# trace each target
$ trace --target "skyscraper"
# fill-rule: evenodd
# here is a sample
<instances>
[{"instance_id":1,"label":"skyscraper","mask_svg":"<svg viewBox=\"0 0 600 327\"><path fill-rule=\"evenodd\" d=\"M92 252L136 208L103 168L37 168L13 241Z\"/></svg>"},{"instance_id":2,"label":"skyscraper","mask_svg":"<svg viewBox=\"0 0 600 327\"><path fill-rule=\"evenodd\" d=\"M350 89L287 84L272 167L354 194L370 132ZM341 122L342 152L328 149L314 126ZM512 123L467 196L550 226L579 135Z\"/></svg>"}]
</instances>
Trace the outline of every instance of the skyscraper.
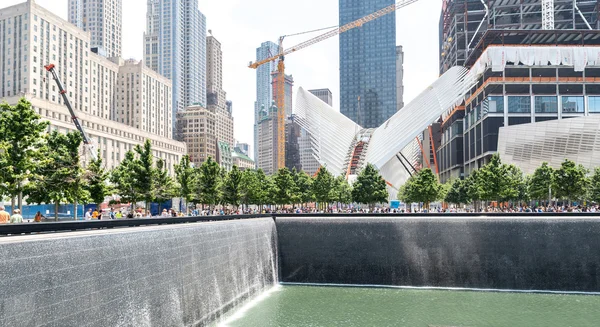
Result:
<instances>
[{"instance_id":1,"label":"skyscraper","mask_svg":"<svg viewBox=\"0 0 600 327\"><path fill-rule=\"evenodd\" d=\"M328 105L332 107L333 106L332 93L328 88L324 89L320 89L308 90L308 91L316 96L324 102L328 104Z\"/></svg>"},{"instance_id":2,"label":"skyscraper","mask_svg":"<svg viewBox=\"0 0 600 327\"><path fill-rule=\"evenodd\" d=\"M173 117L177 117L176 112L182 110L186 107L195 104L206 107L206 65L206 17L198 10L198 0L148 0L147 7L147 29L144 35L145 53L145 61L146 65L171 80L173 85L172 100ZM176 123L174 119L174 128Z\"/></svg>"},{"instance_id":3,"label":"skyscraper","mask_svg":"<svg viewBox=\"0 0 600 327\"><path fill-rule=\"evenodd\" d=\"M107 57L120 57L122 48L122 0L69 0L68 9L69 22L86 31L90 32L91 36L90 48L98 48L97 53L101 54Z\"/></svg>"},{"instance_id":4,"label":"skyscraper","mask_svg":"<svg viewBox=\"0 0 600 327\"><path fill-rule=\"evenodd\" d=\"M226 142L231 149L234 147L234 132L232 110L232 102L226 100L226 93L223 89L223 71L221 43L212 35L207 37L207 96L208 108L215 107L216 117L216 129L218 142Z\"/></svg>"},{"instance_id":5,"label":"skyscraper","mask_svg":"<svg viewBox=\"0 0 600 327\"><path fill-rule=\"evenodd\" d=\"M277 61L272 61L274 62L267 63L257 68L257 76L256 89L257 93L254 111L254 115L255 119L254 124L254 159L258 164L258 125L261 119L260 114L263 110L267 113L272 104L273 98L272 78L271 73L277 69ZM279 46L272 42L268 41L262 43L260 47L256 49L256 61L261 60L272 56L279 52Z\"/></svg>"},{"instance_id":6,"label":"skyscraper","mask_svg":"<svg viewBox=\"0 0 600 327\"><path fill-rule=\"evenodd\" d=\"M396 36L395 11L368 23L361 27L340 34L340 112L365 128L378 127L397 111L396 66ZM395 3L395 0L339 0L339 21L341 25L351 22Z\"/></svg>"}]
</instances>

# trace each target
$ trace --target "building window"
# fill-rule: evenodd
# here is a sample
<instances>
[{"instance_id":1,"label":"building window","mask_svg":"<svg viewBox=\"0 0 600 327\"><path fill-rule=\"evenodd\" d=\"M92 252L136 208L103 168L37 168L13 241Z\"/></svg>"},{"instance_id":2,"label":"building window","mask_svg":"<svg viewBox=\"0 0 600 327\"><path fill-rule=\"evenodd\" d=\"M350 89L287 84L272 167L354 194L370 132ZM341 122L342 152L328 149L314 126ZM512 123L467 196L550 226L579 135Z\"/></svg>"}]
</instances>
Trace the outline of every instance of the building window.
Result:
<instances>
[{"instance_id":1,"label":"building window","mask_svg":"<svg viewBox=\"0 0 600 327\"><path fill-rule=\"evenodd\" d=\"M530 97L526 96L508 96L508 112L511 113L530 113L531 108Z\"/></svg>"},{"instance_id":2,"label":"building window","mask_svg":"<svg viewBox=\"0 0 600 327\"><path fill-rule=\"evenodd\" d=\"M582 96L562 96L562 112L565 113L583 113L585 112L584 105L584 97Z\"/></svg>"},{"instance_id":3,"label":"building window","mask_svg":"<svg viewBox=\"0 0 600 327\"><path fill-rule=\"evenodd\" d=\"M488 96L487 102L484 106L484 115L486 111L490 113L503 113L504 111L504 97L502 96Z\"/></svg>"},{"instance_id":4,"label":"building window","mask_svg":"<svg viewBox=\"0 0 600 327\"><path fill-rule=\"evenodd\" d=\"M555 96L536 96L535 99L535 112L538 113L557 113L558 111L557 101L557 97Z\"/></svg>"},{"instance_id":5,"label":"building window","mask_svg":"<svg viewBox=\"0 0 600 327\"><path fill-rule=\"evenodd\" d=\"M588 100L589 112L592 113L600 113L600 96L590 96Z\"/></svg>"}]
</instances>

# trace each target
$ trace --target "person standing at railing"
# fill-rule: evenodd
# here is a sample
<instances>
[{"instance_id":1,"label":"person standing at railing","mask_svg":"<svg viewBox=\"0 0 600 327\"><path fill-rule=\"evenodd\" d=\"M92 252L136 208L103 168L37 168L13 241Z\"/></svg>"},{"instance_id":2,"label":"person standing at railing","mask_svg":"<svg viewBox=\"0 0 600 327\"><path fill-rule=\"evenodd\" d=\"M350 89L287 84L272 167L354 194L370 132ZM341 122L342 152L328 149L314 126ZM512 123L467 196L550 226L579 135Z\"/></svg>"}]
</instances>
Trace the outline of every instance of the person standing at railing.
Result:
<instances>
[{"instance_id":1,"label":"person standing at railing","mask_svg":"<svg viewBox=\"0 0 600 327\"><path fill-rule=\"evenodd\" d=\"M41 222L43 218L43 216L40 211L38 211L35 216L34 218L34 222Z\"/></svg>"},{"instance_id":2,"label":"person standing at railing","mask_svg":"<svg viewBox=\"0 0 600 327\"><path fill-rule=\"evenodd\" d=\"M9 213L5 211L5 207L2 205L0 205L0 224L6 224L8 223L10 219L10 215Z\"/></svg>"}]
</instances>

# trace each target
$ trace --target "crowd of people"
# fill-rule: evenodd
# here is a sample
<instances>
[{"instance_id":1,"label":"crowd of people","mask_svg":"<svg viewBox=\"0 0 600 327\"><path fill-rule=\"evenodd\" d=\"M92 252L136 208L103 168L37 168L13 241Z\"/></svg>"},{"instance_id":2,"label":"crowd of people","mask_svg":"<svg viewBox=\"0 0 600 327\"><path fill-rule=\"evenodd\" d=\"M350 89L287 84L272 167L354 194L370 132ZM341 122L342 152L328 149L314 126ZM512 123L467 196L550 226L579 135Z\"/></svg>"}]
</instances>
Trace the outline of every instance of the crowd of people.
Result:
<instances>
[{"instance_id":1,"label":"crowd of people","mask_svg":"<svg viewBox=\"0 0 600 327\"><path fill-rule=\"evenodd\" d=\"M407 214L416 213L531 213L600 213L600 207L596 205L584 206L580 205L574 206L559 205L543 206L531 206L523 205L500 207L488 206L477 209L471 208L451 207L447 208L437 207L429 209L423 208L399 208L377 207L372 210L362 207L351 207L343 208L331 207L327 209L319 209L312 207L264 208L260 210L256 208L242 208L234 209L221 207L212 209L197 209L191 210L187 213L173 209L164 209L157 215L152 215L150 211L139 208L132 210L124 208L119 209L111 208L104 212L97 209L88 209L85 213L83 219L88 220L115 219L125 219L167 217L206 216L233 215L278 214L303 214L326 213L355 214L359 213L394 214L403 213ZM5 211L5 207L0 204L0 224L21 223L30 221L24 219L19 209L14 209L12 215ZM38 211L32 222L41 222L48 219Z\"/></svg>"}]
</instances>

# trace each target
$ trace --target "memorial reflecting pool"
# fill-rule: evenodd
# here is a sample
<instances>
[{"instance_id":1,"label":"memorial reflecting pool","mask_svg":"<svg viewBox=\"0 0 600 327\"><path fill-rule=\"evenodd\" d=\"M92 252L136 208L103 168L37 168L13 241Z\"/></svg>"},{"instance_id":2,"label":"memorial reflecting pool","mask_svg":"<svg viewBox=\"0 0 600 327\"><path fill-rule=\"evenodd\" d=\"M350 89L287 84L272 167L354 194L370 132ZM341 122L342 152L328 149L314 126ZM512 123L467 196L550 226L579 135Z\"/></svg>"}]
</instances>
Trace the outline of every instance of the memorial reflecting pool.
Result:
<instances>
[{"instance_id":1,"label":"memorial reflecting pool","mask_svg":"<svg viewBox=\"0 0 600 327\"><path fill-rule=\"evenodd\" d=\"M276 287L260 298L254 300L222 320L217 326L246 327L329 326L422 326L426 327L449 326L473 327L486 326L544 326L598 326L600 319L600 296L591 295L544 294L522 293L455 291L382 288L300 286L287 286Z\"/></svg>"}]
</instances>

